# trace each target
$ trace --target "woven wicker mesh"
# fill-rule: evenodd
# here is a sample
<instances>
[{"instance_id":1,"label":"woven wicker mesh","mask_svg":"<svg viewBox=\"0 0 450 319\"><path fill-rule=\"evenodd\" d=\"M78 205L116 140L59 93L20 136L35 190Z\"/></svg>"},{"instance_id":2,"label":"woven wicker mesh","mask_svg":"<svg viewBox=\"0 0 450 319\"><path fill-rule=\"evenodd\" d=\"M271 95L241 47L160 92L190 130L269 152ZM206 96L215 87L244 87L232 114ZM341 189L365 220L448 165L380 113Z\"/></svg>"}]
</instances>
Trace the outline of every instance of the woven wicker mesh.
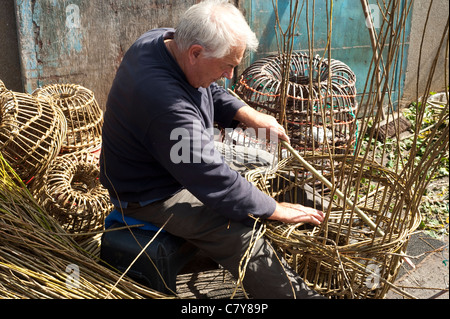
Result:
<instances>
[{"instance_id":1,"label":"woven wicker mesh","mask_svg":"<svg viewBox=\"0 0 450 319\"><path fill-rule=\"evenodd\" d=\"M248 172L246 178L264 192L281 202L298 202L303 190L309 185L316 202L323 206L327 216L321 226L300 225L291 225L273 221L265 221L265 234L285 257L288 262L310 286L324 295L334 298L382 298L390 288L398 272L401 261L399 254L405 251L409 236L420 224L420 216L416 208L408 207L413 195L403 184L402 179L394 173L375 163L364 163L360 158L346 160L344 156L334 155L332 165L329 157L304 157L307 161L323 174L328 180L332 180L330 167L334 167L335 187L339 189L359 207L386 234L382 237L365 224L355 212L354 208L346 206L327 187L308 172L293 158L287 158L280 162L278 167L272 170L260 168Z\"/></svg>"},{"instance_id":2,"label":"woven wicker mesh","mask_svg":"<svg viewBox=\"0 0 450 319\"><path fill-rule=\"evenodd\" d=\"M24 93L19 93L6 90L0 94L0 150L4 157L21 178L26 182L44 170L60 151L63 139L67 129L67 125L61 110L53 105L51 101L43 99Z\"/></svg>"},{"instance_id":3,"label":"woven wicker mesh","mask_svg":"<svg viewBox=\"0 0 450 319\"><path fill-rule=\"evenodd\" d=\"M101 140L101 129L103 121L103 114L101 109L98 104L92 91L79 85L71 84L50 84L38 89L33 92L33 95L45 98L51 98L58 107L62 110L67 122L67 132L66 137L62 146L62 152L68 152L80 150L99 145Z\"/></svg>"},{"instance_id":4,"label":"woven wicker mesh","mask_svg":"<svg viewBox=\"0 0 450 319\"><path fill-rule=\"evenodd\" d=\"M2 81L0 79L0 94L5 91L7 90L6 87Z\"/></svg>"},{"instance_id":5,"label":"woven wicker mesh","mask_svg":"<svg viewBox=\"0 0 450 319\"><path fill-rule=\"evenodd\" d=\"M102 229L104 225L104 217L114 208L109 200L109 196L107 190L103 187L99 181L99 167L98 158L90 152L86 150L58 155L48 168L41 180L39 184L34 187L33 192L35 197L42 206L50 214L59 222L66 231L82 236L83 233Z\"/></svg>"},{"instance_id":6,"label":"woven wicker mesh","mask_svg":"<svg viewBox=\"0 0 450 319\"><path fill-rule=\"evenodd\" d=\"M317 56L311 59L306 54L294 52L291 56L288 88L287 93L286 116L287 126L292 145L298 150L324 150L328 152L343 152L347 147L355 142L355 113L357 108L355 83L356 79L354 74L348 66L337 60L332 59L328 66L328 60L322 60ZM258 110L274 116L280 120L281 106L282 60L285 56L273 55L256 61L242 73L234 89L237 94L248 104Z\"/></svg>"}]
</instances>

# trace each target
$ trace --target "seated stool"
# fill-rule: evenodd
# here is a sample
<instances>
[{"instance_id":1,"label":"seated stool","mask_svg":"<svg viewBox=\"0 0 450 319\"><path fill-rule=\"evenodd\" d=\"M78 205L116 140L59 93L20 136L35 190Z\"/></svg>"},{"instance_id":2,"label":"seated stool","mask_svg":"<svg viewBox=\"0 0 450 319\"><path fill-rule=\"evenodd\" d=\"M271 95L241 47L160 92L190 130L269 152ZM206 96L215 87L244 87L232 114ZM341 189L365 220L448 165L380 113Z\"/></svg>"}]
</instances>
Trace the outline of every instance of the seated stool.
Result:
<instances>
[{"instance_id":1,"label":"seated stool","mask_svg":"<svg viewBox=\"0 0 450 319\"><path fill-rule=\"evenodd\" d=\"M193 245L183 239L162 231L154 238L159 228L149 223L125 217L126 225L144 224L144 227L138 227L124 228L107 232L102 235L100 258L103 263L108 266L123 272L125 271L149 241L153 239L153 241L134 263L132 267L127 271L127 276L138 282L158 291L169 294L176 292L176 276L189 260L197 253L198 249ZM122 219L122 215L115 209L105 220L105 229L111 229L125 226ZM117 218L119 213L120 219Z\"/></svg>"}]
</instances>

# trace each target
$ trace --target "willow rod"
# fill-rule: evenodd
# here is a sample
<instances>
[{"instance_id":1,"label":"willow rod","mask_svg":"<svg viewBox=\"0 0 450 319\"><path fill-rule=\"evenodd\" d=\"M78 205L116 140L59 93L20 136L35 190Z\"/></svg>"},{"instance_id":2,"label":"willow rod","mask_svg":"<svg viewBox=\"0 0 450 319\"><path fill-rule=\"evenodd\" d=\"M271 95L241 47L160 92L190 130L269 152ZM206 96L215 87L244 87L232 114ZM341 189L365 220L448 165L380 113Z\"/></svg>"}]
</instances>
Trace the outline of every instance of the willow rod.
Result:
<instances>
[{"instance_id":1,"label":"willow rod","mask_svg":"<svg viewBox=\"0 0 450 319\"><path fill-rule=\"evenodd\" d=\"M381 77L381 72L379 62L380 57L378 52L379 46L379 42L377 39L377 37L373 23L372 18L369 7L368 0L361 0L361 3L366 20L366 24L369 31L370 38L375 61L377 61L378 64L375 71L377 84L377 87L380 87L382 82ZM377 98L377 102L381 104L382 96L382 91L378 89ZM383 107L381 108L381 116L383 121L386 117Z\"/></svg>"},{"instance_id":2,"label":"willow rod","mask_svg":"<svg viewBox=\"0 0 450 319\"><path fill-rule=\"evenodd\" d=\"M281 142L291 153L304 167L321 181L328 187L332 190L334 188L331 182L328 180L318 171L299 155L297 151L288 143L285 141L281 140ZM368 216L338 189L334 189L337 196L338 196L351 207L355 206L355 210L359 217L374 231L380 236L385 236L384 232L379 228L376 225ZM247 105L234 91L228 89L229 92L234 96Z\"/></svg>"},{"instance_id":3,"label":"willow rod","mask_svg":"<svg viewBox=\"0 0 450 319\"><path fill-rule=\"evenodd\" d=\"M311 165L299 155L297 151L287 142L282 140L281 142L302 165L328 187L333 190L333 184L329 181L319 172ZM356 212L361 219L368 224L368 226L380 236L384 236L384 232L379 228L377 228L376 224L357 206L347 197L338 189L335 189L335 193L344 201L350 206L354 206Z\"/></svg>"}]
</instances>

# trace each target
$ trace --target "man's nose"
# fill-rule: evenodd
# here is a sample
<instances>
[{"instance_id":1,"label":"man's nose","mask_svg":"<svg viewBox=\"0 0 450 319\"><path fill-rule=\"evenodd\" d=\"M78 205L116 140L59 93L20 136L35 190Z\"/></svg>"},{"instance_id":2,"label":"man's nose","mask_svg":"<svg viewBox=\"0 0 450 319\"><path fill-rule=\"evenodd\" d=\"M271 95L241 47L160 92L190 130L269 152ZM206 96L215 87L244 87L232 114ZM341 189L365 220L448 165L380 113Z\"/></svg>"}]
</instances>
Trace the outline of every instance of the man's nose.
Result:
<instances>
[{"instance_id":1,"label":"man's nose","mask_svg":"<svg viewBox=\"0 0 450 319\"><path fill-rule=\"evenodd\" d=\"M225 71L222 76L223 77L224 77L231 80L233 76L234 70L234 68L230 68L230 69Z\"/></svg>"}]
</instances>

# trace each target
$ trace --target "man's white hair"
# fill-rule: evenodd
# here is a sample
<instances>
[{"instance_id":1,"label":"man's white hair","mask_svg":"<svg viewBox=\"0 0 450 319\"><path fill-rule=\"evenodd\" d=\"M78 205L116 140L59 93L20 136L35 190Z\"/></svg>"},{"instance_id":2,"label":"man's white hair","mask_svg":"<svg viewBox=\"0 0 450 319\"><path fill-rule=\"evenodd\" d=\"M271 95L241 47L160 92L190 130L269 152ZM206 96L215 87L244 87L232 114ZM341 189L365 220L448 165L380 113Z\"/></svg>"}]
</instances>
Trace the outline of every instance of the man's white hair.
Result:
<instances>
[{"instance_id":1,"label":"man's white hair","mask_svg":"<svg viewBox=\"0 0 450 319\"><path fill-rule=\"evenodd\" d=\"M230 52L231 48L245 45L248 50L255 52L258 46L258 41L255 34L250 28L240 10L226 0L206 0L189 8L181 18L175 32L174 39L180 50L184 51L188 49L193 45L198 44L205 48L207 57L216 58L222 58Z\"/></svg>"}]
</instances>

